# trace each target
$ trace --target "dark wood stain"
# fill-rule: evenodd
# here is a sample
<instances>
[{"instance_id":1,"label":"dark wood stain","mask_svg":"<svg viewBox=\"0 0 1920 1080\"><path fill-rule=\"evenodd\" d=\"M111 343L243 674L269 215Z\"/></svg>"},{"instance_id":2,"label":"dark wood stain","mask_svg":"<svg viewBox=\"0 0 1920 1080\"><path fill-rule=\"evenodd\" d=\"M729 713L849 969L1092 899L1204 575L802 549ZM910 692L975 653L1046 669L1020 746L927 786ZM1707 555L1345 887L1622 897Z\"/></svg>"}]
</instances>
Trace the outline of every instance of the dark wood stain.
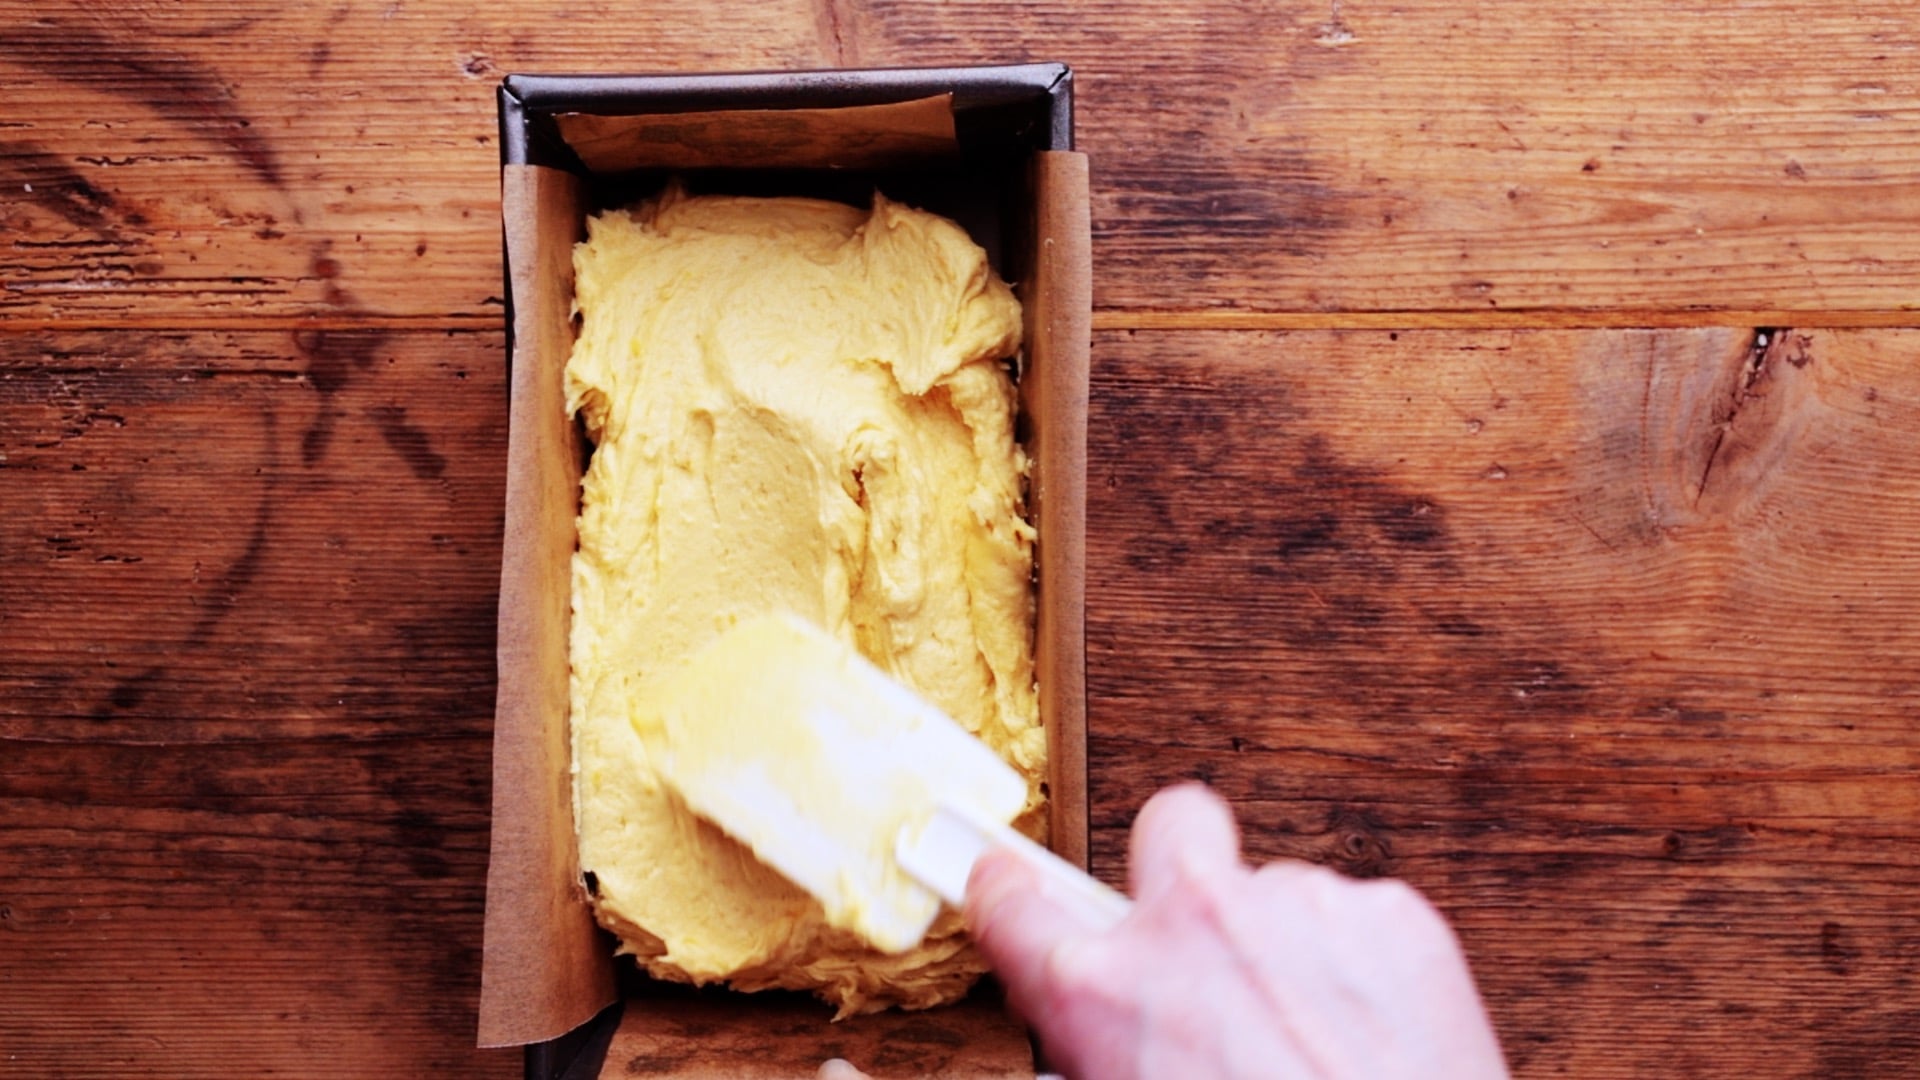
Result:
<instances>
[{"instance_id":1,"label":"dark wood stain","mask_svg":"<svg viewBox=\"0 0 1920 1080\"><path fill-rule=\"evenodd\" d=\"M1856 1078L1910 1076L1920 1072L1920 1008L1898 1007L1887 1010L1860 1010L1843 1022L1818 1034L1817 1066L1804 1075L1810 1080L1852 1080Z\"/></svg>"},{"instance_id":2,"label":"dark wood stain","mask_svg":"<svg viewBox=\"0 0 1920 1080\"><path fill-rule=\"evenodd\" d=\"M271 410L260 413L264 432L262 443L267 460L262 483L263 489L253 515L250 532L239 555L221 571L211 588L198 594L194 600L200 613L176 649L182 652L201 651L210 641L217 627L238 607L263 566L268 553L276 509L277 423ZM122 681L109 690L102 705L91 712L94 720L105 720L136 710L147 698L153 686L167 673L167 667L154 665Z\"/></svg>"},{"instance_id":3,"label":"dark wood stain","mask_svg":"<svg viewBox=\"0 0 1920 1080\"><path fill-rule=\"evenodd\" d=\"M1102 379L1094 421L1108 482L1096 485L1096 510L1130 518L1120 549L1129 571L1176 587L1183 641L1205 633L1263 652L1281 643L1307 663L1339 670L1326 678L1326 692L1347 696L1379 724L1417 715L1403 666L1384 664L1372 644L1409 632L1428 635L1439 665L1456 673L1443 683L1470 697L1498 694L1499 707L1470 706L1481 714L1585 715L1600 684L1573 655L1531 656L1498 646L1501 614L1475 611L1473 575L1454 550L1447 508L1440 499L1399 486L1384 471L1345 460L1294 403L1283 379L1209 369L1202 383L1156 368ZM1223 621L1242 610L1258 619L1259 642ZM1210 541L1202 550L1189 539L1198 532Z\"/></svg>"},{"instance_id":4,"label":"dark wood stain","mask_svg":"<svg viewBox=\"0 0 1920 1080\"><path fill-rule=\"evenodd\" d=\"M1849 943L1849 935L1841 923L1829 920L1822 923L1819 934L1820 953L1823 965L1835 975L1846 976L1852 974L1854 963L1858 956L1858 950Z\"/></svg>"},{"instance_id":5,"label":"dark wood stain","mask_svg":"<svg viewBox=\"0 0 1920 1080\"><path fill-rule=\"evenodd\" d=\"M341 410L332 401L345 388L356 373L370 371L377 362L379 351L388 341L390 332L380 329L294 331L292 338L294 346L305 360L307 377L322 399L320 408L301 440L302 463L310 467L317 465L326 457Z\"/></svg>"},{"instance_id":6,"label":"dark wood stain","mask_svg":"<svg viewBox=\"0 0 1920 1080\"><path fill-rule=\"evenodd\" d=\"M446 459L434 450L430 433L426 429L408 421L406 408L398 405L383 405L368 410L368 414L389 446L398 454L417 478L429 480L439 478L446 469Z\"/></svg>"},{"instance_id":7,"label":"dark wood stain","mask_svg":"<svg viewBox=\"0 0 1920 1080\"><path fill-rule=\"evenodd\" d=\"M1912 206L1882 196L1903 174L1886 147L1914 145L1915 88L1830 77L1885 65L1884 29L1911 17L1898 0L1775 8L1666 35L1651 4L1570 20L1540 4L1487 17L1435 0L1375 11L1215 0L1158 13L1055 5L828 4L832 46L746 18L665 49L647 21L605 22L605 51L686 66L817 65L823 48L875 65L1019 54L1076 63L1082 147L1093 153L1099 319L1118 328L1256 309L1307 319L1405 318L1392 334L1102 333L1095 354L1090 622L1096 866L1117 877L1130 815L1154 785L1205 776L1237 802L1253 857L1293 856L1407 876L1454 918L1521 1075L1920 1076L1913 808L1914 674L1915 338L1910 330L1775 330L1750 388L1736 361L1698 429L1729 428L1719 452L1644 411L1637 340L1680 369L1720 369L1716 334L1418 329L1499 301L1546 325L1791 308L1827 323L1879 321L1911 299ZM0 37L17 92L0 128L9 263L0 372L0 953L20 976L0 987L0 1040L20 1074L515 1076L519 1055L471 1048L485 862L501 411L499 334L396 331L388 315L477 322L500 313L493 170L449 167L448 148L485 157L460 64L565 68L582 55L553 4L440 24L333 0L314 10L191 13L178 5L20 5ZM811 1012L743 1042L754 1055L881 1045L900 1075L963 1054ZM1623 50L1634 71L1598 97L1528 93L1541 56L1571 56L1578 81ZM1741 139L1714 98L1726 80L1796 89ZM658 1069L690 1068L733 1024L689 1019ZM1431 394L1455 396L1477 442L1440 437ZM376 184L401 230L358 238ZM134 326L240 324L257 313L279 329L151 332ZM303 417L270 453L258 414ZM1704 499L1662 501L1713 461ZM377 174L345 146L392 145ZM1778 49L1781 14L1816 49ZM323 334L301 349L286 327L311 318ZM396 442L372 411L406 405ZM262 548L257 498L278 483ZM1433 86L1465 88L1469 103L1428 100ZM441 378L450 350L469 382Z\"/></svg>"},{"instance_id":8,"label":"dark wood stain","mask_svg":"<svg viewBox=\"0 0 1920 1080\"><path fill-rule=\"evenodd\" d=\"M114 686L108 693L105 707L94 710L93 719L104 720L137 708L146 698L151 687L166 674L166 669L161 667L150 667Z\"/></svg>"},{"instance_id":9,"label":"dark wood stain","mask_svg":"<svg viewBox=\"0 0 1920 1080\"><path fill-rule=\"evenodd\" d=\"M0 140L0 186L7 190L10 198L21 198L52 212L76 227L111 238L115 235L111 214L116 208L115 200L110 194L96 186L69 163L36 143L17 140Z\"/></svg>"},{"instance_id":10,"label":"dark wood stain","mask_svg":"<svg viewBox=\"0 0 1920 1080\"><path fill-rule=\"evenodd\" d=\"M1568 441L1599 441L1618 418L1578 412L1616 397L1638 409L1646 373L1596 349L1573 365L1561 334L1526 340L1434 334L1114 334L1097 336L1091 425L1089 630L1094 863L1109 880L1122 877L1127 826L1142 794L1179 777L1206 777L1237 805L1249 859L1306 858L1358 874L1410 878L1457 920L1518 1066L1539 1071L1574 1061L1607 1073L1567 1011L1631 1013L1668 1036L1703 1028L1756 1035L1787 1009L1802 1023L1833 1023L1864 982L1885 998L1920 958L1920 941L1894 909L1915 883L1911 859L1887 863L1889 812L1841 823L1830 799L1899 800L1878 749L1911 741L1876 719L1905 698L1898 666L1828 697L1805 684L1844 606L1753 588L1727 606L1684 608L1689 589L1744 577L1717 564L1751 519L1700 509L1702 524L1632 539L1611 522L1596 536L1571 516L1591 509L1580 470L1553 473ZM1806 481L1807 458L1783 456L1766 482L1833 520L1920 485L1920 469L1893 468L1888 492L1831 494L1831 464ZM1888 374L1903 361L1814 332L1801 366L1786 335L1765 367L1790 380L1854 365L1884 404ZM1616 440L1614 472L1634 482L1668 463L1630 423ZM1661 355L1718 363L1733 334L1674 334ZM1500 416L1440 441L1432 399L1463 396L1460 416ZM1850 1036L1897 1061L1908 1051L1876 1021ZM1757 532L1759 558L1802 567L1780 552L1806 532ZM1842 570L1805 569L1859 606L1865 587ZM1667 1060L1680 1073L1713 1073L1703 1054ZM1616 517L1645 514L1638 489L1623 493ZM1801 402L1861 400L1841 384ZM1795 1072L1816 1056L1810 1041L1791 1042ZM1493 364L1475 354L1497 342L1514 353ZM1743 638L1740 611L1772 629ZM1852 426L1854 413L1831 413L1808 422ZM1566 569L1567 583L1536 571L1542 560ZM1884 589L1879 561L1856 572ZM1729 978L1730 971L1773 972L1768 981ZM1722 479L1742 475L1736 449Z\"/></svg>"},{"instance_id":11,"label":"dark wood stain","mask_svg":"<svg viewBox=\"0 0 1920 1080\"><path fill-rule=\"evenodd\" d=\"M174 122L204 133L228 147L246 168L275 189L286 186L276 150L234 105L232 92L217 71L180 52L157 49L134 36L109 35L98 23L42 14L0 29L0 53L16 64L57 80L82 82L87 86L130 98ZM103 79L99 75L110 72L120 77Z\"/></svg>"},{"instance_id":12,"label":"dark wood stain","mask_svg":"<svg viewBox=\"0 0 1920 1080\"><path fill-rule=\"evenodd\" d=\"M259 573L267 555L275 513L274 485L269 474L269 480L255 512L252 529L239 556L222 571L212 588L200 598L203 612L196 621L184 644L188 648L198 647L206 642L219 622L235 609Z\"/></svg>"}]
</instances>

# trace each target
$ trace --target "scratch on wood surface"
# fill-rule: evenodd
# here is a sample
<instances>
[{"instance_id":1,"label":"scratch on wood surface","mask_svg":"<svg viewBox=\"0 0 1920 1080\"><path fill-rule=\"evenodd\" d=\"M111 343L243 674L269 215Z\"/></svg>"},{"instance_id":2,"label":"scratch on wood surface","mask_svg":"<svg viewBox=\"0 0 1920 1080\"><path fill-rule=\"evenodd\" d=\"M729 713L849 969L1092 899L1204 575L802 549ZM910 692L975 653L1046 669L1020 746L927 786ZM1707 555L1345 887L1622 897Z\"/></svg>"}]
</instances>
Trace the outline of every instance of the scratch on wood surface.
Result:
<instances>
[{"instance_id":1,"label":"scratch on wood surface","mask_svg":"<svg viewBox=\"0 0 1920 1080\"><path fill-rule=\"evenodd\" d=\"M1357 40L1356 36L1344 22L1341 10L1341 0L1331 0L1331 11L1329 21L1320 27L1320 32L1315 39L1316 43L1326 46L1335 47L1345 45Z\"/></svg>"},{"instance_id":2,"label":"scratch on wood surface","mask_svg":"<svg viewBox=\"0 0 1920 1080\"><path fill-rule=\"evenodd\" d=\"M816 23L822 44L834 66L846 66L851 59L844 24L844 14L841 8L841 0L815 0Z\"/></svg>"},{"instance_id":3,"label":"scratch on wood surface","mask_svg":"<svg viewBox=\"0 0 1920 1080\"><path fill-rule=\"evenodd\" d=\"M1764 327L1756 330L1744 361L1712 415L1713 437L1704 459L1693 503L1697 509L1712 491L1712 503L1733 500L1725 505L1746 504L1787 462L1789 455L1806 453L1800 437L1818 400L1813 380L1803 376L1814 362L1813 337L1793 329ZM1724 478L1736 467L1739 475L1730 486Z\"/></svg>"},{"instance_id":4,"label":"scratch on wood surface","mask_svg":"<svg viewBox=\"0 0 1920 1080\"><path fill-rule=\"evenodd\" d=\"M1697 482L1694 503L1696 507L1706 492L1715 464L1726 441L1727 434L1750 397L1768 362L1770 343L1776 334L1785 332L1762 327L1757 329L1745 365L1730 391L1730 398L1715 420L1715 434Z\"/></svg>"}]
</instances>

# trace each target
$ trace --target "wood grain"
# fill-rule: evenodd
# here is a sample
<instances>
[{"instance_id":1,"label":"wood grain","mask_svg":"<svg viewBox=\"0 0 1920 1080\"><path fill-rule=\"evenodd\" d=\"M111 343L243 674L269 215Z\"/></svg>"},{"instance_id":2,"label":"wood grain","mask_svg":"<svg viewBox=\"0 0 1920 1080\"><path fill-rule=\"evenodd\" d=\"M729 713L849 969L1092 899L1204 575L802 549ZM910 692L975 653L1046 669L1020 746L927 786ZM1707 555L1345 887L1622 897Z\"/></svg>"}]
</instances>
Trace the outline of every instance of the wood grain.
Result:
<instances>
[{"instance_id":1,"label":"wood grain","mask_svg":"<svg viewBox=\"0 0 1920 1080\"><path fill-rule=\"evenodd\" d=\"M1920 332L1785 332L1762 351L1736 332L1167 333L1097 334L1091 455L1090 631L1096 869L1117 879L1126 820L1158 784L1200 776L1233 797L1256 857L1309 856L1360 874L1399 873L1428 890L1459 925L1521 1075L1885 1075L1920 1063L1910 996L1920 960L1916 930L1920 661L1915 530L1900 525L1920 486L1909 438L1920 418ZM0 336L0 484L8 506L0 572L0 893L7 995L0 1041L45 1076L115 1075L164 1060L179 1074L365 1075L398 1060L425 1072L510 1073L513 1055L469 1055L483 854L501 382L494 336L413 333L306 350L347 360L316 379L289 334ZM379 424L397 407L424 432L440 475L417 469ZM332 432L311 466L300 453L316 429ZM96 1030L103 986L119 1022Z\"/></svg>"},{"instance_id":2,"label":"wood grain","mask_svg":"<svg viewBox=\"0 0 1920 1080\"><path fill-rule=\"evenodd\" d=\"M513 1056L473 1051L486 846L504 395L498 334L0 334L0 799L0 1074L26 1076L515 1075Z\"/></svg>"},{"instance_id":3,"label":"wood grain","mask_svg":"<svg viewBox=\"0 0 1920 1080\"><path fill-rule=\"evenodd\" d=\"M1091 425L1089 633L1095 866L1118 881L1127 822L1145 794L1182 778L1208 781L1234 800L1253 856L1314 858L1360 875L1402 875L1429 892L1460 928L1515 1067L1522 1076L1894 1075L1920 1068L1920 922L1920 574L1920 462L1910 450L1920 418L1920 332L1776 332L1758 349L1750 332L1711 331L1098 335Z\"/></svg>"},{"instance_id":4,"label":"wood grain","mask_svg":"<svg viewBox=\"0 0 1920 1080\"><path fill-rule=\"evenodd\" d=\"M1096 316L1090 467L1089 661L1095 869L1119 878L1127 820L1155 786L1198 776L1233 798L1256 857L1301 856L1420 884L1459 926L1519 1076L1851 1076L1920 1072L1920 529L1920 331L1920 184L1920 10L1902 0L1724 5L1184 0L1178 5L820 0L710 6L695 28L680 9L594 0L485 13L451 1L0 4L0 671L0 1076L516 1075L516 1055L472 1051L486 838L504 407L493 86L505 72L740 69L1057 59L1076 67L1080 145L1093 155Z\"/></svg>"},{"instance_id":5,"label":"wood grain","mask_svg":"<svg viewBox=\"0 0 1920 1080\"><path fill-rule=\"evenodd\" d=\"M664 1076L729 1080L810 1080L824 1062L835 1057L850 1062L875 1080L1032 1080L1034 1055L1023 1027L1008 1015L996 995L980 991L956 1005L915 1013L887 1012L829 1022L831 1011L804 995L764 995L755 1005L760 1026L744 1031L728 995L665 995L628 1004L607 1050L600 1076L606 1080L628 1080Z\"/></svg>"},{"instance_id":6,"label":"wood grain","mask_svg":"<svg viewBox=\"0 0 1920 1080\"><path fill-rule=\"evenodd\" d=\"M1904 0L1843 4L1772 0L1693 12L1656 0L1465 9L1450 0L1370 4L1316 0L1196 0L1178 5L1046 3L905 4L883 0L784 0L714 9L694 34L677 9L600 3L531 5L492 15L452 1L286 6L252 0L179 8L8 0L0 3L0 68L12 76L7 126L0 129L0 312L24 318L391 316L490 326L500 313L493 87L504 72L697 70L1059 59L1076 67L1080 143L1094 158L1097 303L1112 326L1129 311L1473 312L1785 310L1869 314L1869 322L1916 308L1911 284L1920 268L1920 12Z\"/></svg>"}]
</instances>

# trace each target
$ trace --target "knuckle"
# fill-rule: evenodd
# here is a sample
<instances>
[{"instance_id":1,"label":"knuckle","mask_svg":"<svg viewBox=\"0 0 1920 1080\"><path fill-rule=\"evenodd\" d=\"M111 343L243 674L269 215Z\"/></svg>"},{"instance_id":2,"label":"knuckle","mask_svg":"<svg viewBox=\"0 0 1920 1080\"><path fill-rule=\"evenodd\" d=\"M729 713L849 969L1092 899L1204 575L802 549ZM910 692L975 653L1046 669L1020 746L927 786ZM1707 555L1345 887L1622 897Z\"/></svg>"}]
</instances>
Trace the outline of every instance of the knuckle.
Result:
<instances>
[{"instance_id":1,"label":"knuckle","mask_svg":"<svg viewBox=\"0 0 1920 1080\"><path fill-rule=\"evenodd\" d=\"M1217 875L1212 867L1205 864L1188 851L1184 851L1171 860L1170 874L1175 884L1185 889L1209 891L1215 888L1214 879Z\"/></svg>"},{"instance_id":2,"label":"knuckle","mask_svg":"<svg viewBox=\"0 0 1920 1080\"><path fill-rule=\"evenodd\" d=\"M1263 906L1253 886L1253 875L1245 871L1233 873L1192 873L1183 880L1183 887L1178 891L1172 913L1175 918L1219 936L1231 937L1236 928L1245 917Z\"/></svg>"}]
</instances>

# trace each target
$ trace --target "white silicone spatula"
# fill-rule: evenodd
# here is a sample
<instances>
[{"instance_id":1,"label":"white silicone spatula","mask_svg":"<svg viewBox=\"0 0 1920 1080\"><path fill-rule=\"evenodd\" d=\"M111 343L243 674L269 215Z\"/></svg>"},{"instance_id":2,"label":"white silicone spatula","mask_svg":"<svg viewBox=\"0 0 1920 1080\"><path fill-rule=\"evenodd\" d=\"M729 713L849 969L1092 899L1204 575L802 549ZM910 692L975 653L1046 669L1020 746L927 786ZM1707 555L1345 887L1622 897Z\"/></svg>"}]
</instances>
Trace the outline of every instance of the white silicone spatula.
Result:
<instances>
[{"instance_id":1,"label":"white silicone spatula","mask_svg":"<svg viewBox=\"0 0 1920 1080\"><path fill-rule=\"evenodd\" d=\"M831 924L853 930L881 950L899 953L919 943L944 902L959 906L974 862L991 848L1004 847L1018 854L1099 925L1119 920L1128 901L1007 826L1026 802L1027 782L990 749L936 708L865 660L854 648L795 616L777 614L742 621L675 671L649 684L637 698L632 721L662 779L697 813L749 847L757 857L820 901Z\"/></svg>"}]
</instances>

